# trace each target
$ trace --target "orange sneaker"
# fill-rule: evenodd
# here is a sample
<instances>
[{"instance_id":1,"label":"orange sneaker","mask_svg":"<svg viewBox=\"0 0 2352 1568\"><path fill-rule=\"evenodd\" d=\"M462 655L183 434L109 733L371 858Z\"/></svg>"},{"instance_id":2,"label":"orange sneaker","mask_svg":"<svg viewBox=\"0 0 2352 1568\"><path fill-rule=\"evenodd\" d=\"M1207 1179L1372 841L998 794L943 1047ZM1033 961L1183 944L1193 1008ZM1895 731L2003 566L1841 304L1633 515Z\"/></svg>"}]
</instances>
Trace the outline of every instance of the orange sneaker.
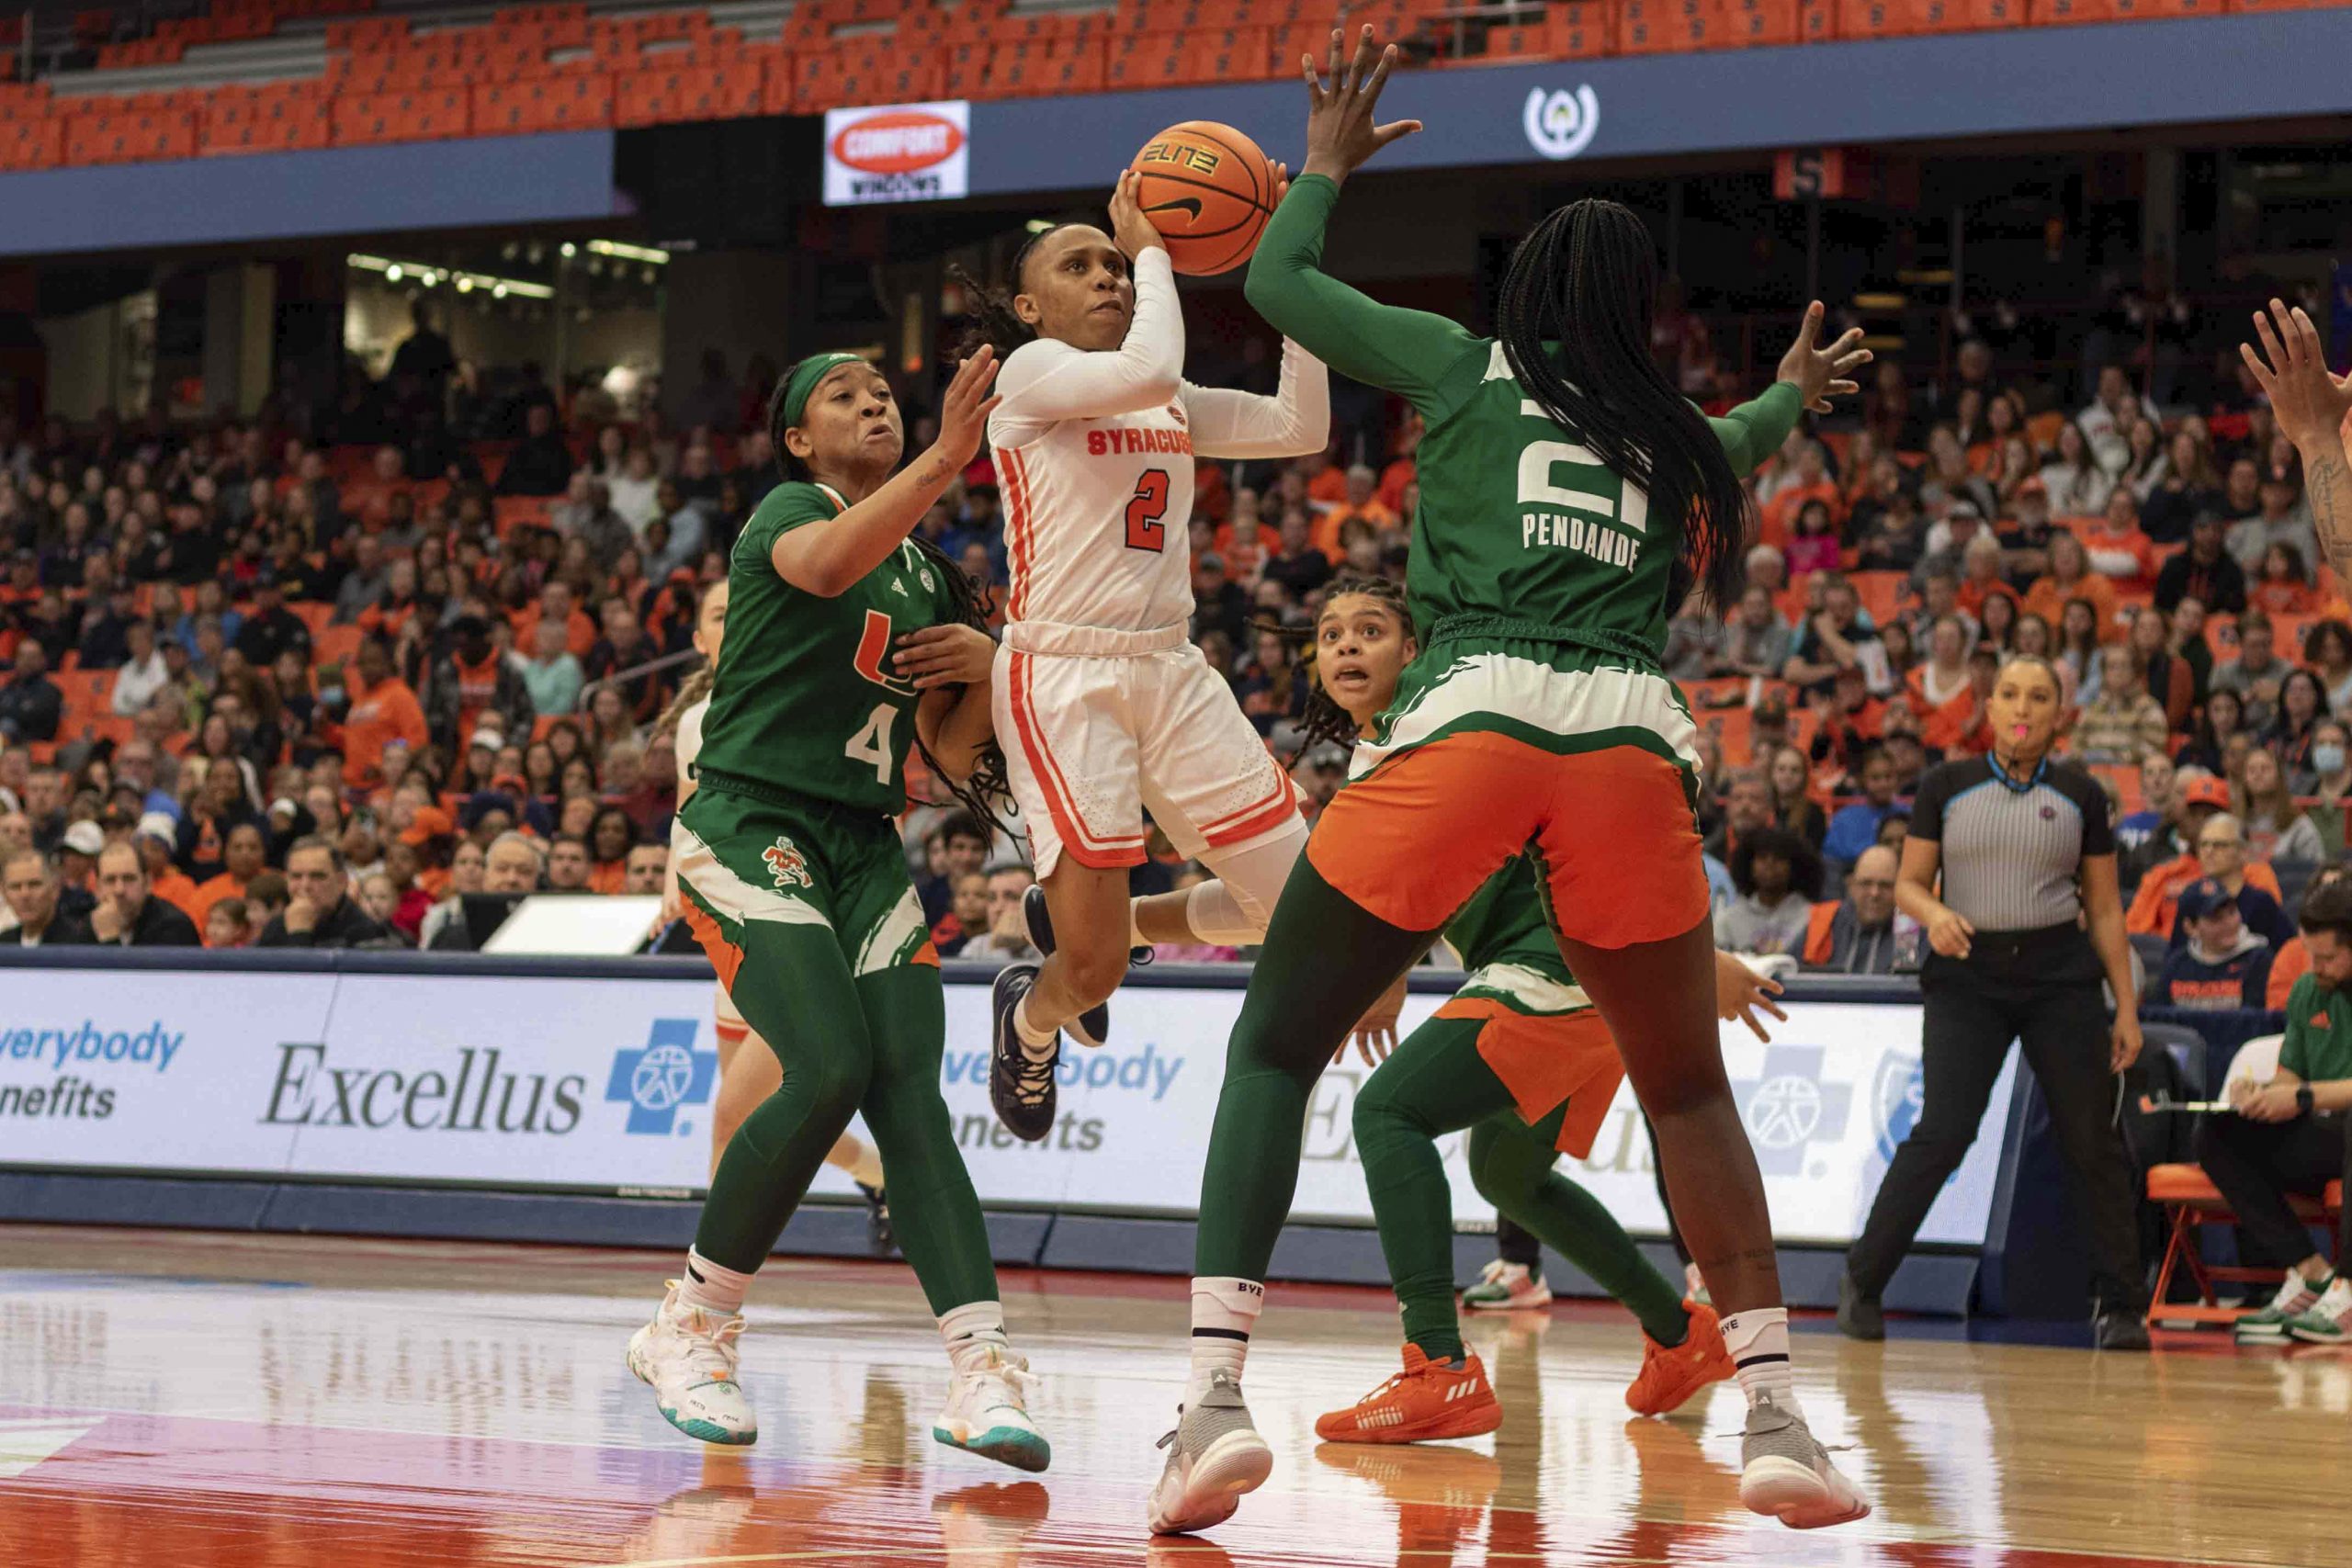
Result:
<instances>
[{"instance_id":1,"label":"orange sneaker","mask_svg":"<svg viewBox=\"0 0 2352 1568\"><path fill-rule=\"evenodd\" d=\"M1643 1366L1625 1395L1627 1406L1640 1416L1663 1416L1679 1407L1702 1387L1736 1376L1736 1367L1721 1334L1718 1313L1711 1306L1687 1298L1683 1303L1690 1315L1690 1326L1682 1344L1670 1348L1660 1345L1645 1332Z\"/></svg>"},{"instance_id":2,"label":"orange sneaker","mask_svg":"<svg viewBox=\"0 0 2352 1568\"><path fill-rule=\"evenodd\" d=\"M1409 1343L1403 1348L1403 1370L1351 1408L1324 1415L1315 1423L1317 1437L1329 1442L1394 1444L1471 1437L1494 1432L1501 1424L1501 1412L1478 1357L1468 1355L1459 1363L1431 1362L1419 1348Z\"/></svg>"}]
</instances>

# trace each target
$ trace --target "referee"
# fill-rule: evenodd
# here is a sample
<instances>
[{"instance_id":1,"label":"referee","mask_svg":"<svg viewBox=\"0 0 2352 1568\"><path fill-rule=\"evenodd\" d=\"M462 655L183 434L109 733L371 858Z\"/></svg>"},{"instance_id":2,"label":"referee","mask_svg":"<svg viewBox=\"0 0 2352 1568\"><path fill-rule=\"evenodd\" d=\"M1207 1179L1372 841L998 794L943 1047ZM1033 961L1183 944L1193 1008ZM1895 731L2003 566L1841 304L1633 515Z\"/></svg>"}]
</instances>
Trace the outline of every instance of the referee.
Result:
<instances>
[{"instance_id":1,"label":"referee","mask_svg":"<svg viewBox=\"0 0 2352 1568\"><path fill-rule=\"evenodd\" d=\"M1919 786L1897 883L1897 906L1925 927L1932 950L1922 968L1924 1099L1918 1121L1894 1156L1841 1281L1838 1326L1852 1338L1884 1338L1880 1296L1939 1193L1973 1142L2013 1038L2040 1082L2064 1154L2080 1190L2092 1237L2095 1342L2100 1348L2148 1348L2133 1180L2112 1116L2116 1076L2134 1061L2142 1049L2108 800L2097 782L2080 767L2048 757L2060 721L2061 688L2052 666L2038 657L2011 656L1999 671L1985 709L1995 745L1991 756L1941 765ZM2100 988L2102 975L2120 1002L2110 1026Z\"/></svg>"}]
</instances>

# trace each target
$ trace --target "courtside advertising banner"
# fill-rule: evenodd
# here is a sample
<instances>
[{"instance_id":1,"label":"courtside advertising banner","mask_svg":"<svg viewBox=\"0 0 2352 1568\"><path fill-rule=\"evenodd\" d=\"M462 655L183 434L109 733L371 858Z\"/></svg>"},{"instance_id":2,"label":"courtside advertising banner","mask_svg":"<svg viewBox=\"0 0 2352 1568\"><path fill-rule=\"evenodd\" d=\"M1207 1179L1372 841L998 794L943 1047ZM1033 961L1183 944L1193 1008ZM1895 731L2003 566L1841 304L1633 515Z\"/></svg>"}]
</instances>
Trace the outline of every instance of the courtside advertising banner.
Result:
<instances>
[{"instance_id":1,"label":"courtside advertising banner","mask_svg":"<svg viewBox=\"0 0 2352 1568\"><path fill-rule=\"evenodd\" d=\"M824 205L838 206L948 199L965 197L969 189L970 106L967 101L941 102L828 109L824 128Z\"/></svg>"},{"instance_id":2,"label":"courtside advertising banner","mask_svg":"<svg viewBox=\"0 0 2352 1568\"><path fill-rule=\"evenodd\" d=\"M661 979L11 969L0 1011L0 1166L684 1194L705 1181L718 1064L708 982ZM950 984L943 1081L954 1132L983 1201L999 1206L1190 1214L1241 990L1218 987L1130 988L1115 1001L1114 1043L1098 1052L1066 1045L1057 1122L1041 1144L1014 1140L988 1105L987 987ZM1919 1112L1918 1007L1795 1003L1768 1045L1732 1024L1722 1034L1726 1064L1782 1241L1841 1243L1855 1235L1893 1152ZM1307 1113L1295 1216L1359 1224L1371 1218L1351 1126L1354 1100L1370 1070L1351 1048L1319 1079ZM1646 1134L1630 1090L1622 1089L1590 1155L1564 1166L1638 1234L1664 1231ZM1923 1241L1980 1245L1991 1201L2014 1062L1996 1087L1981 1136L1928 1217ZM1442 1140L1458 1220L1491 1221L1464 1167L1464 1135ZM1415 994L1403 1017L1406 1030L1430 1014L1442 998ZM851 1197L847 1177L827 1167L816 1190Z\"/></svg>"}]
</instances>

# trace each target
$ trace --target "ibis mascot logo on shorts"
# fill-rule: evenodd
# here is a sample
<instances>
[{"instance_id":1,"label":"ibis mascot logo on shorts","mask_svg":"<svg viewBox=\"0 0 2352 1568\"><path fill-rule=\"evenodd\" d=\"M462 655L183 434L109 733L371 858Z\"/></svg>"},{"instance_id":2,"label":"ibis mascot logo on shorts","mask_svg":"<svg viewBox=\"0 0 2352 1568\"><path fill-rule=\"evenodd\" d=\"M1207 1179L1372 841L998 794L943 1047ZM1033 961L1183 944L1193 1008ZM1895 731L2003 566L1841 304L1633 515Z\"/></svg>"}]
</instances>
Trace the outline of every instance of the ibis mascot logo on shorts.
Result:
<instances>
[{"instance_id":1,"label":"ibis mascot logo on shorts","mask_svg":"<svg viewBox=\"0 0 2352 1568\"><path fill-rule=\"evenodd\" d=\"M787 837L779 835L775 843L763 852L763 858L777 888L787 891L795 887L807 888L814 886L804 857Z\"/></svg>"},{"instance_id":2,"label":"ibis mascot logo on shorts","mask_svg":"<svg viewBox=\"0 0 2352 1568\"><path fill-rule=\"evenodd\" d=\"M1523 107L1522 121L1527 139L1535 151L1549 159L1564 161L1577 156L1588 149L1598 132L1600 116L1597 96L1589 85L1580 85L1576 90L1532 88Z\"/></svg>"}]
</instances>

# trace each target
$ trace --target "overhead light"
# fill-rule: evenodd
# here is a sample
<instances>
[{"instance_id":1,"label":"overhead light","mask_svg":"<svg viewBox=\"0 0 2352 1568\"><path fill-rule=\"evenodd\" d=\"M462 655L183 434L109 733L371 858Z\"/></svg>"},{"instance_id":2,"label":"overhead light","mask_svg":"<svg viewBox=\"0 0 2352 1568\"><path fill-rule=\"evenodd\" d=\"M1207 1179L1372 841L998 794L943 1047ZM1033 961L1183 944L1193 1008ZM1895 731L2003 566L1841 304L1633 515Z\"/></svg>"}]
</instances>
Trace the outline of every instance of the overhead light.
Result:
<instances>
[{"instance_id":1,"label":"overhead light","mask_svg":"<svg viewBox=\"0 0 2352 1568\"><path fill-rule=\"evenodd\" d=\"M473 286L471 278L461 274L456 280L456 290L461 294L470 292Z\"/></svg>"},{"instance_id":2,"label":"overhead light","mask_svg":"<svg viewBox=\"0 0 2352 1568\"><path fill-rule=\"evenodd\" d=\"M577 247L570 242L565 242L560 248L560 254L566 258L571 258L577 254Z\"/></svg>"},{"instance_id":3,"label":"overhead light","mask_svg":"<svg viewBox=\"0 0 2352 1568\"><path fill-rule=\"evenodd\" d=\"M661 249L605 240L590 240L585 247L592 252L605 256L655 265L666 265L670 259L669 253Z\"/></svg>"},{"instance_id":4,"label":"overhead light","mask_svg":"<svg viewBox=\"0 0 2352 1568\"><path fill-rule=\"evenodd\" d=\"M399 282L404 275L402 267L397 264L390 264L386 270L386 276L389 281Z\"/></svg>"},{"instance_id":5,"label":"overhead light","mask_svg":"<svg viewBox=\"0 0 2352 1568\"><path fill-rule=\"evenodd\" d=\"M510 293L526 298L551 299L555 291L549 286L517 278L505 278L490 274L442 268L413 262L403 263L373 254L353 254L346 256L347 265L356 269L380 273L388 282L396 283L412 276L426 288L452 281L458 292L469 293L476 289L489 289L498 298L504 298Z\"/></svg>"},{"instance_id":6,"label":"overhead light","mask_svg":"<svg viewBox=\"0 0 2352 1568\"><path fill-rule=\"evenodd\" d=\"M503 299L506 298L509 292L508 286L502 281L492 285L492 293L493 298Z\"/></svg>"}]
</instances>

